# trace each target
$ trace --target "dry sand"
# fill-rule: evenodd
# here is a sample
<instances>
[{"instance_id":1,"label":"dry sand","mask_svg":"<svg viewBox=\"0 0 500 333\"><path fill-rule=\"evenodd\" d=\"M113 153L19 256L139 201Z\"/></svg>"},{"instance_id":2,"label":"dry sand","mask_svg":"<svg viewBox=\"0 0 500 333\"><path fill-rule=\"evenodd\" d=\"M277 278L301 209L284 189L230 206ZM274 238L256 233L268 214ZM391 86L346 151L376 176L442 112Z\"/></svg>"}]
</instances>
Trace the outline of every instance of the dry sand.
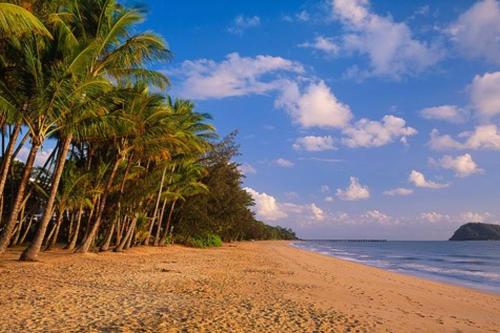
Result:
<instances>
[{"instance_id":1,"label":"dry sand","mask_svg":"<svg viewBox=\"0 0 500 333\"><path fill-rule=\"evenodd\" d=\"M218 249L199 250L175 246L164 248L137 248L122 254L111 253L80 255L69 255L60 250L42 254L39 263L22 263L15 261L20 251L12 250L0 258L0 332L299 332L500 332L500 296L397 274L292 248L285 242L256 242L226 245Z\"/></svg>"}]
</instances>

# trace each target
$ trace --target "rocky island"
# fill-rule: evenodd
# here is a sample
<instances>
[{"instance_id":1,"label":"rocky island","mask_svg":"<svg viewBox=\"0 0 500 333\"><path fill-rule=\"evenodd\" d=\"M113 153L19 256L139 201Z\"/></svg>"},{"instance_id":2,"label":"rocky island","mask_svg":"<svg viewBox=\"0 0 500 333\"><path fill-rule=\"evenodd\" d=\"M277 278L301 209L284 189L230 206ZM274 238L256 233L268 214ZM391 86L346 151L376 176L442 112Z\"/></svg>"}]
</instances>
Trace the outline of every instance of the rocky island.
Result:
<instances>
[{"instance_id":1,"label":"rocky island","mask_svg":"<svg viewBox=\"0 0 500 333\"><path fill-rule=\"evenodd\" d=\"M500 225L481 223L468 223L461 226L455 231L453 235L449 240L452 241L481 240L500 240Z\"/></svg>"}]
</instances>

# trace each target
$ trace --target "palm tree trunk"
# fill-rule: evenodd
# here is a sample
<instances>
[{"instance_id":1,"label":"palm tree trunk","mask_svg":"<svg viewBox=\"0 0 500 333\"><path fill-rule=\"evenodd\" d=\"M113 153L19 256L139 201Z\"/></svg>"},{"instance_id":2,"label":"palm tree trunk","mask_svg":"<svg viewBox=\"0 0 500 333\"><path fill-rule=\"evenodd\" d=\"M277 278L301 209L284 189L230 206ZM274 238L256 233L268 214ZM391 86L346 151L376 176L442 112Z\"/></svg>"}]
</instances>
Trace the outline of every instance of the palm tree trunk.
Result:
<instances>
[{"instance_id":1,"label":"palm tree trunk","mask_svg":"<svg viewBox=\"0 0 500 333\"><path fill-rule=\"evenodd\" d=\"M129 239L131 239L134 231L137 220L137 218L135 215L131 222L128 230L125 236L126 237L123 237L121 241L118 245L119 246L115 247L114 252L122 252L125 246L129 243Z\"/></svg>"},{"instance_id":2,"label":"palm tree trunk","mask_svg":"<svg viewBox=\"0 0 500 333\"><path fill-rule=\"evenodd\" d=\"M174 200L173 202L168 216L167 223L166 227L161 240L160 243L161 244L165 244L167 237L170 232L171 219L172 219L173 214L175 206L177 200Z\"/></svg>"},{"instance_id":3,"label":"palm tree trunk","mask_svg":"<svg viewBox=\"0 0 500 333\"><path fill-rule=\"evenodd\" d=\"M163 202L163 203L160 214L158 225L154 242L154 246L158 246L160 242L160 238L161 226L163 221L165 209L166 209L167 199L165 198Z\"/></svg>"},{"instance_id":4,"label":"palm tree trunk","mask_svg":"<svg viewBox=\"0 0 500 333\"><path fill-rule=\"evenodd\" d=\"M16 197L12 206L11 212L4 229L0 237L0 253L4 253L11 239L12 235L12 231L16 223L23 199L31 174L36 155L40 147L41 143L35 140L32 144L23 172Z\"/></svg>"},{"instance_id":5,"label":"palm tree trunk","mask_svg":"<svg viewBox=\"0 0 500 333\"><path fill-rule=\"evenodd\" d=\"M32 223L34 219L34 215L33 214L30 218L29 222L27 226L23 235L19 241L17 245L19 245L23 244L26 238L28 233L29 233Z\"/></svg>"},{"instance_id":6,"label":"palm tree trunk","mask_svg":"<svg viewBox=\"0 0 500 333\"><path fill-rule=\"evenodd\" d=\"M70 146L72 138L71 134L64 138L57 160L54 172L51 189L45 210L41 221L39 224L33 240L29 247L21 254L20 261L35 261L39 253L46 231L49 222L53 215L54 205L60 181L63 172L66 159Z\"/></svg>"},{"instance_id":7,"label":"palm tree trunk","mask_svg":"<svg viewBox=\"0 0 500 333\"><path fill-rule=\"evenodd\" d=\"M150 237L152 233L153 227L155 223L158 211L162 193L164 182L164 181L167 168L166 165L163 170L163 172L160 185L154 210L152 219L147 236L146 237L144 243L146 246L150 244L149 243ZM159 224L158 229L160 226Z\"/></svg>"},{"instance_id":8,"label":"palm tree trunk","mask_svg":"<svg viewBox=\"0 0 500 333\"><path fill-rule=\"evenodd\" d=\"M104 242L100 249L101 252L109 251L110 244L111 242L115 227L115 223L112 223L109 228Z\"/></svg>"},{"instance_id":9,"label":"palm tree trunk","mask_svg":"<svg viewBox=\"0 0 500 333\"><path fill-rule=\"evenodd\" d=\"M25 211L26 205L23 205L23 207L21 210L20 216L19 219L18 227L13 240L12 241L11 246L13 246L17 245L21 232L22 227L25 217Z\"/></svg>"},{"instance_id":10,"label":"palm tree trunk","mask_svg":"<svg viewBox=\"0 0 500 333\"><path fill-rule=\"evenodd\" d=\"M48 251L49 250L56 244L60 228L61 225L63 220L64 214L64 212L60 211L58 214L55 226L54 227L54 232L51 239L50 235L47 240L47 245L45 249L45 251Z\"/></svg>"},{"instance_id":11,"label":"palm tree trunk","mask_svg":"<svg viewBox=\"0 0 500 333\"><path fill-rule=\"evenodd\" d=\"M83 213L83 204L81 204L79 210L77 218L76 226L74 228L71 239L69 242L67 247L65 248L72 251L76 246L76 245L78 238L81 221Z\"/></svg>"},{"instance_id":12,"label":"palm tree trunk","mask_svg":"<svg viewBox=\"0 0 500 333\"><path fill-rule=\"evenodd\" d=\"M97 213L96 219L90 231L81 246L77 251L81 253L87 253L89 250L93 242L99 228L102 218L102 217L106 204L107 197L110 191L120 163L122 160L121 156L116 160L103 193L102 196Z\"/></svg>"},{"instance_id":13,"label":"palm tree trunk","mask_svg":"<svg viewBox=\"0 0 500 333\"><path fill-rule=\"evenodd\" d=\"M20 132L21 128L21 123L17 122L11 135L9 141L5 154L2 156L3 158L0 174L0 196L4 197L3 194L8 175L16 142Z\"/></svg>"}]
</instances>

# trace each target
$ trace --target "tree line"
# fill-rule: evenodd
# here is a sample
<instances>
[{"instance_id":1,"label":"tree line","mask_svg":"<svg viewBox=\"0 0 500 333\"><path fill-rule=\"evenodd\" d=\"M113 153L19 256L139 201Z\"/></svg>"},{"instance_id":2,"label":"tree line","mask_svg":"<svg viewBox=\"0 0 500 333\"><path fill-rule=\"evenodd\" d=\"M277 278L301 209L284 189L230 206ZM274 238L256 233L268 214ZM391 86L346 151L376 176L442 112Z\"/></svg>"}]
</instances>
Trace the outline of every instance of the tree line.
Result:
<instances>
[{"instance_id":1,"label":"tree line","mask_svg":"<svg viewBox=\"0 0 500 333\"><path fill-rule=\"evenodd\" d=\"M67 250L80 252L113 250L119 252L138 245L162 245L175 241L195 246L219 245L221 241L260 239L293 239L296 235L289 229L269 226L256 220L250 209L253 203L249 194L242 189L242 177L233 158L239 153L233 134L220 141L207 113L197 113L191 101L171 98L166 92L170 80L160 71L151 68L160 63L173 57L165 40L153 32L136 32L147 15L142 8L128 7L111 0L19 0L0 3L0 127L2 131L0 177L0 254L9 246L27 244L19 260L36 260L39 253L63 242ZM41 166L35 163L43 145L55 146ZM19 162L20 154L24 154L23 162Z\"/></svg>"}]
</instances>

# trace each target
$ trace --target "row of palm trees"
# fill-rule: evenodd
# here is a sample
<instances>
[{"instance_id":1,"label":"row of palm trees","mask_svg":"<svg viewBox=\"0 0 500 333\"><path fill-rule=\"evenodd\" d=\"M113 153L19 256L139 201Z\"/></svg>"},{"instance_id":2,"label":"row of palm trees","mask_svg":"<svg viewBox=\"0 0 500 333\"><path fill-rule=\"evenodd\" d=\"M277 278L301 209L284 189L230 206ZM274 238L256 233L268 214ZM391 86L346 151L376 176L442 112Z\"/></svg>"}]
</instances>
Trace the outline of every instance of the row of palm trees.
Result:
<instances>
[{"instance_id":1,"label":"row of palm trees","mask_svg":"<svg viewBox=\"0 0 500 333\"><path fill-rule=\"evenodd\" d=\"M163 92L170 82L165 75L150 68L155 62L168 60L172 55L163 38L151 32L134 33L146 14L140 9L126 7L113 0L20 0L0 3L0 126L3 134L0 176L0 254L9 246L30 242L19 259L27 261L36 260L40 250L52 248L58 242L65 241L67 249L85 252L96 249L122 251L135 244L162 245L171 237L171 218L177 202L207 189L201 180L206 171L201 161L215 135L213 127L207 123L208 115L195 112L192 102L170 99ZM55 146L43 166L35 166L35 160L42 146ZM21 150L28 151L23 165L16 161Z\"/></svg>"}]
</instances>

